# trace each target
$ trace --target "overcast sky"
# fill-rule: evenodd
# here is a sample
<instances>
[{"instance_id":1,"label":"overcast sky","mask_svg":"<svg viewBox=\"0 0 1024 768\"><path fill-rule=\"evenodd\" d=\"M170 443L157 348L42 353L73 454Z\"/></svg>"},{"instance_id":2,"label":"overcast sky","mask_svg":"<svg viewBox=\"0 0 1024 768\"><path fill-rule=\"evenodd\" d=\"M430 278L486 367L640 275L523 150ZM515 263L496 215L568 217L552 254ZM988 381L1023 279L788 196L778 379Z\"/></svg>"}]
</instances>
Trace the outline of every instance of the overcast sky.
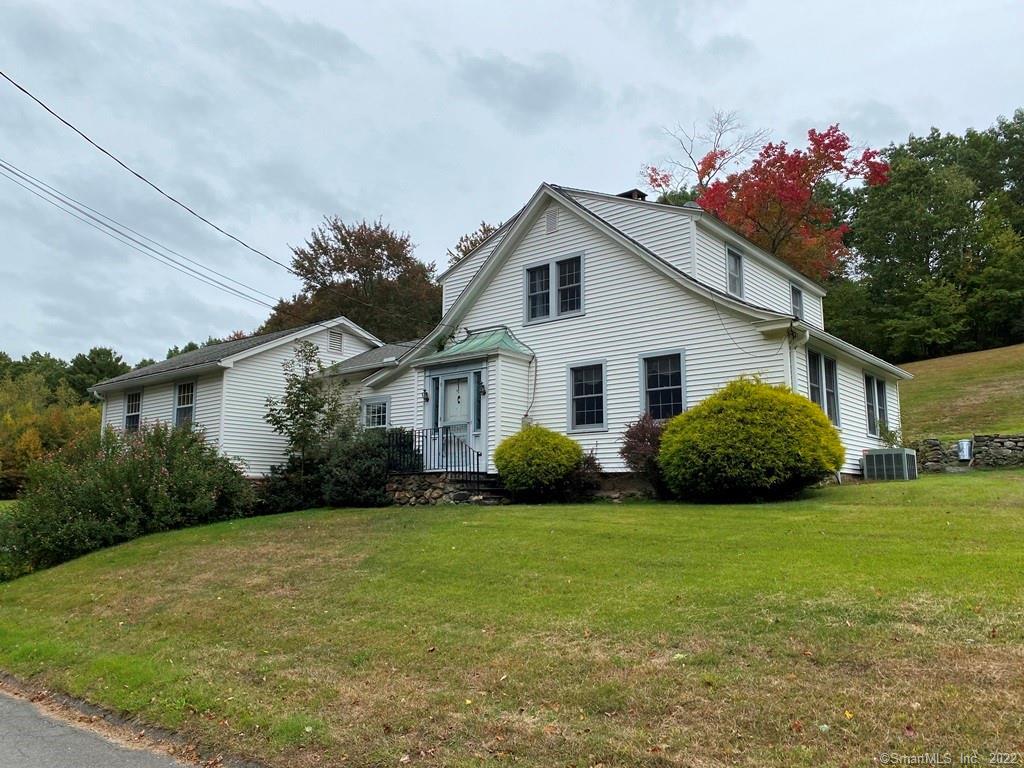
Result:
<instances>
[{"instance_id":1,"label":"overcast sky","mask_svg":"<svg viewBox=\"0 0 1024 768\"><path fill-rule=\"evenodd\" d=\"M1023 3L856 2L841 11L836 3L756 2L434 2L98 3L0 0L0 67L101 144L209 218L284 262L324 215L377 219L412 234L420 258L446 265L446 250L480 222L507 219L543 181L616 193L637 185L640 165L662 160L673 150L663 128L703 120L716 108L738 111L748 126L770 128L774 139L802 141L807 129L838 122L856 142L878 147L937 126L946 131L982 128L1024 104ZM209 288L121 246L0 177L0 349L17 356L39 348L66 357L95 345L113 346L130 361L163 356L170 345L259 326L268 310ZM180 252L276 296L295 292L295 278L191 218L92 148L8 84L0 80L0 158Z\"/></svg>"}]
</instances>

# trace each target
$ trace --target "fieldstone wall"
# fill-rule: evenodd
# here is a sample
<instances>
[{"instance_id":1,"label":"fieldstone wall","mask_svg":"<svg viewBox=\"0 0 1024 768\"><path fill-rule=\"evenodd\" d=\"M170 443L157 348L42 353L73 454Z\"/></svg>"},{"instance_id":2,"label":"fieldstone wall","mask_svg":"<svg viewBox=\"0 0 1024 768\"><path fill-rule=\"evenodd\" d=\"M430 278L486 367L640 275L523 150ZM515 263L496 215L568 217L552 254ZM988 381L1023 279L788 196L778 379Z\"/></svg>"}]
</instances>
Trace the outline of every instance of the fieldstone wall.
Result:
<instances>
[{"instance_id":1,"label":"fieldstone wall","mask_svg":"<svg viewBox=\"0 0 1024 768\"><path fill-rule=\"evenodd\" d=\"M422 474L394 474L389 477L385 490L392 497L394 505L403 506L413 506L464 503L480 503L485 500L483 494L467 490L465 484L453 480L445 473L426 473Z\"/></svg>"},{"instance_id":2,"label":"fieldstone wall","mask_svg":"<svg viewBox=\"0 0 1024 768\"><path fill-rule=\"evenodd\" d=\"M959 460L957 441L942 441L935 439L924 439L907 446L917 449L919 469L924 472L937 472L962 470L972 467L1024 467L1024 435L995 435L974 435L973 440L973 458L970 462Z\"/></svg>"}]
</instances>

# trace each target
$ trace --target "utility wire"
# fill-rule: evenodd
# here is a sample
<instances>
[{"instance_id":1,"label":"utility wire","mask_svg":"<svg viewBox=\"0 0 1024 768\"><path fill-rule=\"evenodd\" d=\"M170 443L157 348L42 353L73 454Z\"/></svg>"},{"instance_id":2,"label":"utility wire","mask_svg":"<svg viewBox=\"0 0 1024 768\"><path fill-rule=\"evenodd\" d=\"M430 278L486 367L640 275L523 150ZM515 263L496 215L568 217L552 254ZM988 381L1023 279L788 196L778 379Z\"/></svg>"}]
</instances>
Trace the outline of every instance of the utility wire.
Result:
<instances>
[{"instance_id":1,"label":"utility wire","mask_svg":"<svg viewBox=\"0 0 1024 768\"><path fill-rule=\"evenodd\" d=\"M287 271L301 280L302 276L286 263L274 258L265 252L251 245L239 237L224 229L163 189L91 138L83 131L59 114L41 99L0 69L0 76L42 108L48 113L99 151L163 196L215 230L256 254ZM358 303L379 313L383 312L397 318L404 318L401 314L348 294L339 294L349 301ZM438 326L458 330L459 325L439 322ZM332 289L334 285L326 285L323 289Z\"/></svg>"},{"instance_id":2,"label":"utility wire","mask_svg":"<svg viewBox=\"0 0 1024 768\"><path fill-rule=\"evenodd\" d=\"M271 262L291 271L289 267L261 250L254 247L235 235L227 231L209 219L203 216L182 201L170 194L92 139L81 130L60 115L39 98L0 69L0 75L12 85L35 102L47 112L86 141L95 148L163 196L189 213L227 237L233 240L245 248Z\"/></svg>"},{"instance_id":3,"label":"utility wire","mask_svg":"<svg viewBox=\"0 0 1024 768\"><path fill-rule=\"evenodd\" d=\"M206 265L201 262L164 245L127 225L89 206L85 203L67 194L0 157L0 167L18 176L23 180L52 197L56 197L66 204L72 205L82 214L92 218L86 211L90 212L122 230L128 232L166 252L243 288L277 303L280 298L233 278ZM137 243L148 248L144 243Z\"/></svg>"},{"instance_id":4,"label":"utility wire","mask_svg":"<svg viewBox=\"0 0 1024 768\"><path fill-rule=\"evenodd\" d=\"M195 265L244 289L263 296L274 302L281 302L281 299L231 277L164 245L140 232L70 196L44 181L0 157L0 174L37 197L72 217L136 251L186 276L191 277L214 288L290 317L307 326L314 325L327 329L331 327L320 321L313 321L275 304L270 304L211 277L176 260L175 256ZM414 348L418 345L398 342L398 346Z\"/></svg>"}]
</instances>

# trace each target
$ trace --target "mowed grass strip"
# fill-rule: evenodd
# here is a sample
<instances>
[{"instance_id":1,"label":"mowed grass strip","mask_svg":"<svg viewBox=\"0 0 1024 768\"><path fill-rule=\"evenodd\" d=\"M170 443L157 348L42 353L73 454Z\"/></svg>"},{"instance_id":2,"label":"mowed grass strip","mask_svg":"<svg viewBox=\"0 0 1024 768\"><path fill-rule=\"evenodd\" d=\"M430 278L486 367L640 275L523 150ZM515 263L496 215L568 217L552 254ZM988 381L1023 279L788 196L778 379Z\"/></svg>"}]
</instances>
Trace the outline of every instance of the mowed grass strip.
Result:
<instances>
[{"instance_id":1,"label":"mowed grass strip","mask_svg":"<svg viewBox=\"0 0 1024 768\"><path fill-rule=\"evenodd\" d=\"M532 766L569 765L871 765L879 752L1024 750L1024 473L1008 471L823 489L800 501L764 506L644 504L397 510L324 510L239 521L149 537L0 586L0 668L190 735L209 745L280 766L413 764L459 766L506 762Z\"/></svg>"},{"instance_id":2,"label":"mowed grass strip","mask_svg":"<svg viewBox=\"0 0 1024 768\"><path fill-rule=\"evenodd\" d=\"M948 438L963 438L975 434L998 433L1018 434L1024 432L1024 344L939 358L903 365L916 379L900 383L903 425L907 437L913 439L929 437Z\"/></svg>"}]
</instances>

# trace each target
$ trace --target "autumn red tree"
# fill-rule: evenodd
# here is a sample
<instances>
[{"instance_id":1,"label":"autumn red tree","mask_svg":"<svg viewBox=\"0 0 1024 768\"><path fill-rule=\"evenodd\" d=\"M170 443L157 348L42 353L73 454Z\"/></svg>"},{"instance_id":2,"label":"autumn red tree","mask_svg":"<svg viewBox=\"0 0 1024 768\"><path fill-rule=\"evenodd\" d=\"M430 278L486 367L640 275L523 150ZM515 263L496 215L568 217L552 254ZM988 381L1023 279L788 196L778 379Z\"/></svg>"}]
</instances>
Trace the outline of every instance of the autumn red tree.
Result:
<instances>
[{"instance_id":1,"label":"autumn red tree","mask_svg":"<svg viewBox=\"0 0 1024 768\"><path fill-rule=\"evenodd\" d=\"M822 278L839 271L847 253L843 238L849 226L836 220L834 212L817 193L824 185L862 182L870 186L885 184L889 169L876 150L854 151L848 136L834 124L824 131L809 130L807 149L790 149L785 142L766 144L749 167L712 182L702 189L697 199L698 204L752 241L811 277Z\"/></svg>"}]
</instances>

